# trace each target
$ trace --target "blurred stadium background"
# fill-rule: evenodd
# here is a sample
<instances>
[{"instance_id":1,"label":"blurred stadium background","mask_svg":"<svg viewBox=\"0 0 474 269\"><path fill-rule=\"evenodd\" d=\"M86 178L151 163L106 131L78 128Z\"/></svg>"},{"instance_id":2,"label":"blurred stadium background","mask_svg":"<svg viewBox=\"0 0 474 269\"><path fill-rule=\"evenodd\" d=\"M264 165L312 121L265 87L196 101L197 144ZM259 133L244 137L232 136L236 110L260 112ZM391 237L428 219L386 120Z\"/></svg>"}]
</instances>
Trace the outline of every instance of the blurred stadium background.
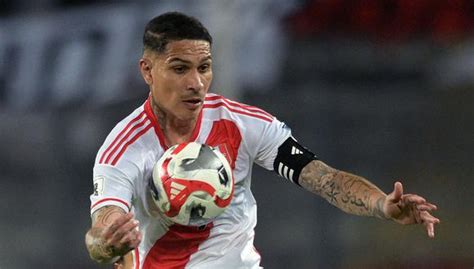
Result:
<instances>
[{"instance_id":1,"label":"blurred stadium background","mask_svg":"<svg viewBox=\"0 0 474 269\"><path fill-rule=\"evenodd\" d=\"M380 220L350 216L338 211L319 198L302 191L273 174L256 167L254 171L253 188L259 207L259 221L255 245L262 255L264 268L472 268L474 264L474 168L474 0L272 0L203 1L3 0L0 7L0 202L0 269L52 268L111 268L93 264L89 259L83 243L84 234L90 225L89 196L92 190L91 173L96 151L114 124L143 102L148 92L138 73L137 62L141 53L141 35L145 23L155 15L172 10L184 11L201 19L215 38L214 55L215 80L212 91L264 108L292 127L295 135L329 164L367 177L387 192L391 190L394 180L401 179L407 192L418 192L438 204L442 224L438 226L436 239L430 241L420 227L404 227Z\"/></svg>"}]
</instances>

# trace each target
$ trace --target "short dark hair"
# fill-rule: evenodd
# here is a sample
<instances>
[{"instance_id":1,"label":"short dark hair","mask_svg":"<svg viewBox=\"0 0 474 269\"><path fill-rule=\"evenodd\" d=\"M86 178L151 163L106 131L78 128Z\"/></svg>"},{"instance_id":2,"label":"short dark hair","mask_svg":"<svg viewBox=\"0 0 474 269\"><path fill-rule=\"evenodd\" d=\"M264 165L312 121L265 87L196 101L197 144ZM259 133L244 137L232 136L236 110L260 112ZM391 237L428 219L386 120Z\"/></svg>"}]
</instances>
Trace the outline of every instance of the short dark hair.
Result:
<instances>
[{"instance_id":1,"label":"short dark hair","mask_svg":"<svg viewBox=\"0 0 474 269\"><path fill-rule=\"evenodd\" d=\"M201 40L208 41L212 46L212 38L207 29L203 26L201 22L195 18L179 12L168 12L151 19L146 26L143 37L143 42L144 50L150 50L161 53L165 51L167 44L171 41L177 41L186 39L195 40Z\"/></svg>"}]
</instances>

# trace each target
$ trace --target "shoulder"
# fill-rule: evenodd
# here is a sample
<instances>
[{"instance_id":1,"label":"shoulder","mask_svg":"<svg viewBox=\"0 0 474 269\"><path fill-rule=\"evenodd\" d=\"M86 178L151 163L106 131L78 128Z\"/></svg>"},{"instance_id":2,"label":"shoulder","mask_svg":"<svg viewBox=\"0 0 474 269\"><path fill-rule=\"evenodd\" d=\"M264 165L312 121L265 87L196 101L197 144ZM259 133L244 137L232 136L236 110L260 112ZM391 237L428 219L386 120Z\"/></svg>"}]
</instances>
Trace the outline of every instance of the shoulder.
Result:
<instances>
[{"instance_id":1,"label":"shoulder","mask_svg":"<svg viewBox=\"0 0 474 269\"><path fill-rule=\"evenodd\" d=\"M148 117L143 104L122 120L112 129L99 150L96 159L96 164L102 164L115 166L120 159L124 158L124 154L128 158L132 158L137 153L134 153L136 148L143 144L143 141L147 139L147 133L152 133L153 127L152 120Z\"/></svg>"},{"instance_id":2,"label":"shoulder","mask_svg":"<svg viewBox=\"0 0 474 269\"><path fill-rule=\"evenodd\" d=\"M274 120L274 116L262 109L257 107L241 103L241 102L234 101L217 94L209 93L206 96L203 108L208 113L222 116L226 116L232 119L237 119L245 121L256 121L271 122Z\"/></svg>"}]
</instances>

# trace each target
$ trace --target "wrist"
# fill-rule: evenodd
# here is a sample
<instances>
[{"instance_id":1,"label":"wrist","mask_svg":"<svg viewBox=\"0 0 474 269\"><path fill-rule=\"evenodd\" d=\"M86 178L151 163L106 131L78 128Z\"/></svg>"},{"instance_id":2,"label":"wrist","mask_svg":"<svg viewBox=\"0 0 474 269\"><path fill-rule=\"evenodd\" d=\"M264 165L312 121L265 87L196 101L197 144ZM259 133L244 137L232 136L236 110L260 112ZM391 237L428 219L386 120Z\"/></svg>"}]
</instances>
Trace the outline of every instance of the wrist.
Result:
<instances>
[{"instance_id":1,"label":"wrist","mask_svg":"<svg viewBox=\"0 0 474 269\"><path fill-rule=\"evenodd\" d=\"M387 196L387 195L383 193L381 194L376 196L374 200L373 199L374 202L372 206L372 215L375 217L386 220L390 220L392 218L387 217L387 216L384 209L385 208L384 206L386 202Z\"/></svg>"}]
</instances>

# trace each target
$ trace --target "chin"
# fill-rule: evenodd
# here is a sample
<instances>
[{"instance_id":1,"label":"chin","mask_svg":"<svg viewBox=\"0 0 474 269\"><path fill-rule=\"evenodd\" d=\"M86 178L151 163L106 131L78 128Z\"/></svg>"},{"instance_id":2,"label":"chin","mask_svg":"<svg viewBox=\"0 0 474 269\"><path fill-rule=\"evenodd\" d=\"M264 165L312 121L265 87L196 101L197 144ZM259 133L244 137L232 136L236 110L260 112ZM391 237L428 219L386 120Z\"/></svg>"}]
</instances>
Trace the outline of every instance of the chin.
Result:
<instances>
[{"instance_id":1,"label":"chin","mask_svg":"<svg viewBox=\"0 0 474 269\"><path fill-rule=\"evenodd\" d=\"M198 110L191 111L189 110L184 113L183 112L179 118L182 120L192 120L197 118L199 114L200 110L201 109L196 109Z\"/></svg>"}]
</instances>

